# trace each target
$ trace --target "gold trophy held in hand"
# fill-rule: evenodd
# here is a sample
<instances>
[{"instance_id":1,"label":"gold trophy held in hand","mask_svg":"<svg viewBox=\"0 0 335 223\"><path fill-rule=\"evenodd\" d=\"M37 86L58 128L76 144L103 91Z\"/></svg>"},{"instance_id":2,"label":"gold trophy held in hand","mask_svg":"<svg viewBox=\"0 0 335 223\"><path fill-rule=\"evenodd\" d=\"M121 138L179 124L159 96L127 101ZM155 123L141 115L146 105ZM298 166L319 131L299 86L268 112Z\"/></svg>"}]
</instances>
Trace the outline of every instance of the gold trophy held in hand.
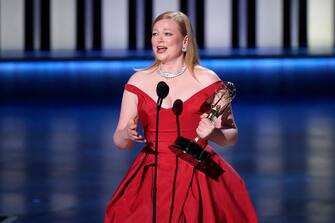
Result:
<instances>
[{"instance_id":1,"label":"gold trophy held in hand","mask_svg":"<svg viewBox=\"0 0 335 223\"><path fill-rule=\"evenodd\" d=\"M201 145L200 140L203 140L198 136L192 140L179 135L175 141L176 142L168 147L180 158L186 161L200 170L204 172L210 176L216 178L224 172L220 166L214 162L211 158L211 153L207 152ZM236 94L236 88L232 82L224 82L207 101L210 105L210 110L207 118L212 121L222 115L227 109L234 98Z\"/></svg>"}]
</instances>

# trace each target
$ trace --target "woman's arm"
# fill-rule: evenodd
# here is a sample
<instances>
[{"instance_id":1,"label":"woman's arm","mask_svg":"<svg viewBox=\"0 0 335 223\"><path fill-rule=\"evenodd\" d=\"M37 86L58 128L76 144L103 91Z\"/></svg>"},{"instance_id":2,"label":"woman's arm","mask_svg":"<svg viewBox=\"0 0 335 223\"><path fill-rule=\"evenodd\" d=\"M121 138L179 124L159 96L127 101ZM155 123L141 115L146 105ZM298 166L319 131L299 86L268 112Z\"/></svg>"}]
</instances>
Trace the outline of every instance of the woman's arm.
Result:
<instances>
[{"instance_id":1,"label":"woman's arm","mask_svg":"<svg viewBox=\"0 0 335 223\"><path fill-rule=\"evenodd\" d=\"M235 123L232 111L231 105L230 104L226 112L212 122L207 118L206 118L208 114L203 114L200 121L199 125L196 131L197 131L198 136L209 140L221 146L230 146L234 145L237 141L238 137L238 130ZM214 83L216 81L221 80L216 73L206 68L202 67L203 69L198 72L198 78L201 83L206 86L210 83Z\"/></svg>"},{"instance_id":2,"label":"woman's arm","mask_svg":"<svg viewBox=\"0 0 335 223\"><path fill-rule=\"evenodd\" d=\"M121 149L130 149L133 145L135 141L144 141L143 137L137 132L137 115L138 117L137 110L137 97L135 94L125 90L123 94L119 119L118 124L114 133L113 138L115 145Z\"/></svg>"},{"instance_id":3,"label":"woman's arm","mask_svg":"<svg viewBox=\"0 0 335 223\"><path fill-rule=\"evenodd\" d=\"M203 114L200 121L199 125L197 129L197 134L202 138L204 138L214 142L215 143L221 146L230 146L234 145L237 141L238 137L238 130L235 123L232 111L231 106L229 106L229 109L222 115L213 121L211 121L207 118L207 114Z\"/></svg>"}]
</instances>

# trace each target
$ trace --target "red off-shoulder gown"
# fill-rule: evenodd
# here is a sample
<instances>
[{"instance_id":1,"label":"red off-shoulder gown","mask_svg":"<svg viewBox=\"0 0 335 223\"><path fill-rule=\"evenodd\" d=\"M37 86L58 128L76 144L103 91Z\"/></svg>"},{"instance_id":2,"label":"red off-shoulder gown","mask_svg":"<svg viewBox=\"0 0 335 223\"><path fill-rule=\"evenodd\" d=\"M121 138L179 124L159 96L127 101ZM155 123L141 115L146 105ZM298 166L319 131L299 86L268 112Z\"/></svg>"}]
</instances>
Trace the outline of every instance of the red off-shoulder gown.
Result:
<instances>
[{"instance_id":1,"label":"red off-shoulder gown","mask_svg":"<svg viewBox=\"0 0 335 223\"><path fill-rule=\"evenodd\" d=\"M178 223L198 223L202 222L215 223L254 223L258 222L256 214L243 181L236 171L221 157L207 145L206 150L213 153L212 158L224 171L217 179L213 179L178 157L169 149L169 145L173 144L177 136L177 125L176 116L172 109L161 108L160 112L158 154L157 193L157 223L169 222ZM124 89L137 95L138 99L138 111L140 120L144 129L145 137L148 141L147 145L137 156L131 165L125 177L113 195L107 207L105 215L105 223L115 222L120 223L141 223L152 222L152 196L154 165L154 151L156 116L156 102L142 90L127 83ZM223 83L218 81L200 90L184 102L182 112L179 117L180 135L193 140L196 136L196 129L202 113L201 106L215 91Z\"/></svg>"}]
</instances>

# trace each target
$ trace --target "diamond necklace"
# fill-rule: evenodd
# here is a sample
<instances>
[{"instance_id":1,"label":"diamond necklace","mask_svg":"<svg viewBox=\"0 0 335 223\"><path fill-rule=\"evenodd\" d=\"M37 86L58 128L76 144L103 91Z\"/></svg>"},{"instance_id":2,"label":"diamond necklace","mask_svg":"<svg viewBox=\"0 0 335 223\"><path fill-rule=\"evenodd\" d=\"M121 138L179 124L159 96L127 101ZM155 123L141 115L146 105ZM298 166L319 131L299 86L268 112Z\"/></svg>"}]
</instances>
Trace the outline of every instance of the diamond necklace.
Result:
<instances>
[{"instance_id":1,"label":"diamond necklace","mask_svg":"<svg viewBox=\"0 0 335 223\"><path fill-rule=\"evenodd\" d=\"M179 76L185 72L186 68L186 66L184 65L174 73L165 71L162 71L160 65L158 67L158 71L159 75L165 78L169 79Z\"/></svg>"}]
</instances>

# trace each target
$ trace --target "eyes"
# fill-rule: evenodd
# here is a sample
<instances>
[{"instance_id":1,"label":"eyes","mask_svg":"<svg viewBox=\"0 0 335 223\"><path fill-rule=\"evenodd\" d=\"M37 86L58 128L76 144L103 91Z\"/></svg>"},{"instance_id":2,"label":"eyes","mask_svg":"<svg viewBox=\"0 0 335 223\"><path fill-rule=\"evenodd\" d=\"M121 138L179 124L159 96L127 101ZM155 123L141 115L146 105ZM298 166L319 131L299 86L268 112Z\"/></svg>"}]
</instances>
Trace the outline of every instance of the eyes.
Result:
<instances>
[{"instance_id":1,"label":"eyes","mask_svg":"<svg viewBox=\"0 0 335 223\"><path fill-rule=\"evenodd\" d=\"M173 36L173 33L171 32L163 32L162 34L164 35L162 36L169 37ZM153 33L152 31L152 36L155 37L159 36L159 32L155 31Z\"/></svg>"}]
</instances>

